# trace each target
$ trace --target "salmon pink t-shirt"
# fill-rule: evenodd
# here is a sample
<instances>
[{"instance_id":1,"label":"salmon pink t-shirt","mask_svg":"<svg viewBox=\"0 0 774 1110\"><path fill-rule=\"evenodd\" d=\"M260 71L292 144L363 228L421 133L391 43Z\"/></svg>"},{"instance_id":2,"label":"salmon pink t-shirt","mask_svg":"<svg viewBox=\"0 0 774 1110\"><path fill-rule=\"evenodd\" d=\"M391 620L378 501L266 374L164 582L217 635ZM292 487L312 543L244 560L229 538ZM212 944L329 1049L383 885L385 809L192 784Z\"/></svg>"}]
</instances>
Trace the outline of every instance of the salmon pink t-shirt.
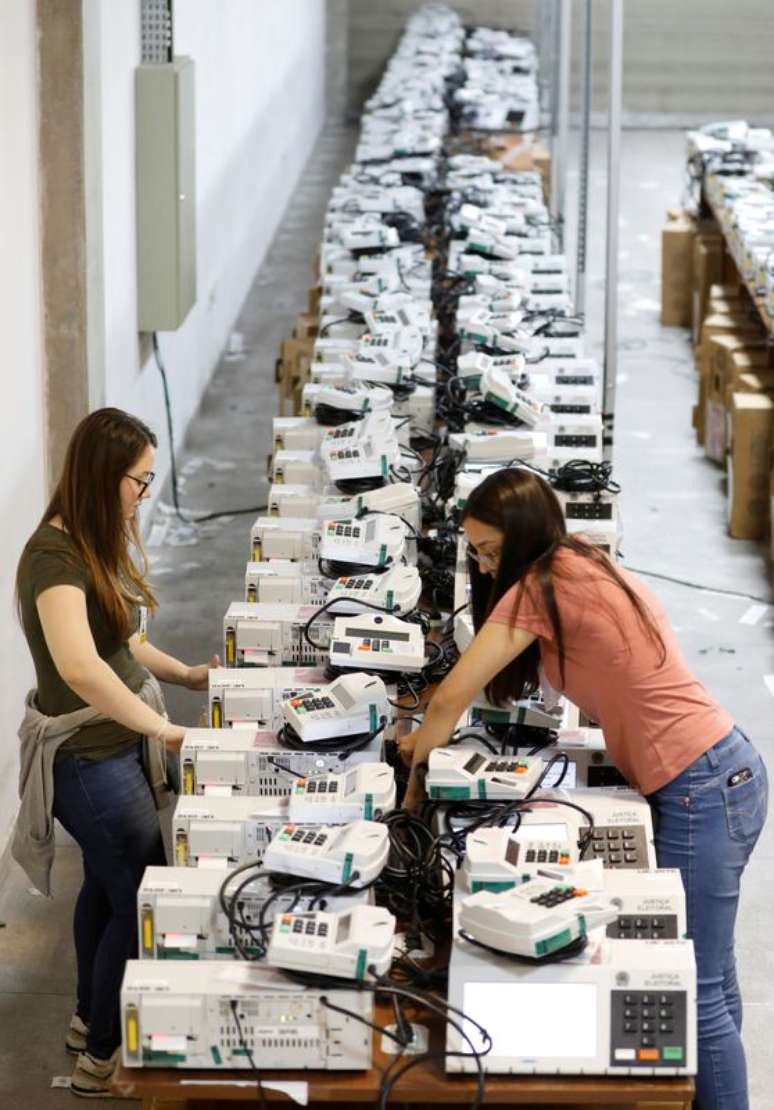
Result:
<instances>
[{"instance_id":1,"label":"salmon pink t-shirt","mask_svg":"<svg viewBox=\"0 0 774 1110\"><path fill-rule=\"evenodd\" d=\"M496 605L488 620L513 625L536 634L547 679L602 728L610 758L630 784L647 796L672 780L733 729L733 719L708 693L684 661L662 605L634 574L616 568L651 614L663 640L667 656L660 666L661 646L649 637L627 595L595 562L567 548L559 548L552 564L552 575L564 642L564 683L561 682L557 647L536 575L529 574L509 590ZM513 614L518 590L522 591L517 616Z\"/></svg>"}]
</instances>

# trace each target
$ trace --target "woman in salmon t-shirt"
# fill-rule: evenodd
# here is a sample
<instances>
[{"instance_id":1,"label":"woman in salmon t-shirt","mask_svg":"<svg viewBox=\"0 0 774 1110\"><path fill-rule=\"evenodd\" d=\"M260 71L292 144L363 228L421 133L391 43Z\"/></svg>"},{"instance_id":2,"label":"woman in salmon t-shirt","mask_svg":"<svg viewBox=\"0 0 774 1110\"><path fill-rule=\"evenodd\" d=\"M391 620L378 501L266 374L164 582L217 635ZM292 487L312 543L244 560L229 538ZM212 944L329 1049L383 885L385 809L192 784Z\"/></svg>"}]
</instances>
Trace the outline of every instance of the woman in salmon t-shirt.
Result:
<instances>
[{"instance_id":1,"label":"woman in salmon t-shirt","mask_svg":"<svg viewBox=\"0 0 774 1110\"><path fill-rule=\"evenodd\" d=\"M614 566L603 553L578 536L568 535L559 502L548 484L530 471L506 468L488 477L469 497L462 522L467 537L476 639L432 697L421 726L401 742L401 754L412 767L405 804L412 808L421 800L423 774L431 748L447 744L459 718L483 688L498 705L538 689L541 663L547 680L601 726L610 757L631 785L647 797L653 809L658 865L680 868L686 892L688 933L694 942L697 965L699 1062L696 1105L702 1110L746 1110L748 1105L745 1057L740 1035L742 1006L735 968L733 936L741 875L765 820L768 792L766 769L760 756L685 664L663 607L635 576Z\"/></svg>"}]
</instances>

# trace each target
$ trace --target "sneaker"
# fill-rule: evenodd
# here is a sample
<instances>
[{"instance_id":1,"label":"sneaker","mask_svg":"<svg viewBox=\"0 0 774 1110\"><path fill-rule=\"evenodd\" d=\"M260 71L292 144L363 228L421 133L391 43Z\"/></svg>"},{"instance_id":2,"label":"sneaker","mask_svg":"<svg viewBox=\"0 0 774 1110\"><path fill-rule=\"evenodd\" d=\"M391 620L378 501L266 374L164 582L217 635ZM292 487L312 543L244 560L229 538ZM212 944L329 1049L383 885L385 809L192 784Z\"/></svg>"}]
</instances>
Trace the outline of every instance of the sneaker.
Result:
<instances>
[{"instance_id":1,"label":"sneaker","mask_svg":"<svg viewBox=\"0 0 774 1110\"><path fill-rule=\"evenodd\" d=\"M77 1055L86 1050L86 1038L88 1030L88 1025L84 1023L77 1013L73 1013L70 1024L66 1037L65 1044L66 1051L72 1055Z\"/></svg>"},{"instance_id":2,"label":"sneaker","mask_svg":"<svg viewBox=\"0 0 774 1110\"><path fill-rule=\"evenodd\" d=\"M83 1097L112 1097L111 1080L116 1066L118 1055L118 1049L108 1060L99 1059L86 1052L79 1053L71 1081L70 1088L73 1094Z\"/></svg>"}]
</instances>

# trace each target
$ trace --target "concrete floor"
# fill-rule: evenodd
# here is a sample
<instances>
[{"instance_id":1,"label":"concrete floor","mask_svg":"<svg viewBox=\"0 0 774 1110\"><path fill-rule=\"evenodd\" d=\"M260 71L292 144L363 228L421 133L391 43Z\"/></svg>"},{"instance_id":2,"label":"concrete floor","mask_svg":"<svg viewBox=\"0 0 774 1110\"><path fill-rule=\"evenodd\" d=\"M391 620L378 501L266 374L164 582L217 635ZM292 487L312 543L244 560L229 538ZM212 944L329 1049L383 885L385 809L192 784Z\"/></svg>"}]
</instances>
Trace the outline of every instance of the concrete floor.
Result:
<instances>
[{"instance_id":1,"label":"concrete floor","mask_svg":"<svg viewBox=\"0 0 774 1110\"><path fill-rule=\"evenodd\" d=\"M623 488L624 554L630 566L760 598L769 597L768 565L764 546L728 539L724 525L724 476L696 446L690 422L696 382L687 333L659 327L660 228L665 208L678 202L681 187L683 139L679 132L632 131L624 134L621 199L620 310L615 469ZM289 334L295 313L304 309L324 209L330 190L352 150L352 133L332 128L321 138L267 258L254 283L236 327L244 335L244 357L221 360L179 457L183 509L196 512L261 504L266 494L266 462L276 398L272 369L281 338ZM80 874L77 849L63 837L55 872L55 906L29 894L24 877L14 868L0 899L0 1103L7 1110L55 1110L68 1102L68 1093L49 1089L52 1077L70 1072L62 1041L72 1007L74 974L69 921ZM242 597L251 514L192 528L179 524L160 503L150 526L150 555L161 608L149 631L154 644L190 662L201 662L220 649L221 617L231 600ZM774 608L753 624L743 621L754 602L649 578L650 585L666 604L690 664L774 765L771 697L763 676L774 674L771 645ZM746 876L737 934L753 1110L774 1110L774 1070L769 1033L774 1015L774 939L769 928L774 902L769 870L774 862L774 824L768 824ZM590 350L600 354L605 186L603 135L593 136L588 295ZM171 719L196 724L206 698L171 689L168 698ZM577 176L570 176L568 202L571 213Z\"/></svg>"}]
</instances>

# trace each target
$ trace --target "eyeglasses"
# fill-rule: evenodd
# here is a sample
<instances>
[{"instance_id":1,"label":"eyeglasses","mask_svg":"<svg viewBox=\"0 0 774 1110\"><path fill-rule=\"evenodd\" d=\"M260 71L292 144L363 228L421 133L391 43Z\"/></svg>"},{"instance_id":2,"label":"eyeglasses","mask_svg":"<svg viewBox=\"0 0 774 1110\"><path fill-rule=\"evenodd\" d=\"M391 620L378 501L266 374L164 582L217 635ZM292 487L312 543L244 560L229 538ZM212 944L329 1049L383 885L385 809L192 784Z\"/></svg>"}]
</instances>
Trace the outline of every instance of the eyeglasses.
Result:
<instances>
[{"instance_id":1,"label":"eyeglasses","mask_svg":"<svg viewBox=\"0 0 774 1110\"><path fill-rule=\"evenodd\" d=\"M491 552L478 552L473 546L469 544L467 550L470 557L480 565L488 564L490 566L496 566L500 559L502 550L498 548Z\"/></svg>"},{"instance_id":2,"label":"eyeglasses","mask_svg":"<svg viewBox=\"0 0 774 1110\"><path fill-rule=\"evenodd\" d=\"M155 472L148 471L145 478L139 478L134 475L127 473L125 476L129 478L136 483L139 488L139 496L142 497L145 492L152 483L155 477Z\"/></svg>"}]
</instances>

